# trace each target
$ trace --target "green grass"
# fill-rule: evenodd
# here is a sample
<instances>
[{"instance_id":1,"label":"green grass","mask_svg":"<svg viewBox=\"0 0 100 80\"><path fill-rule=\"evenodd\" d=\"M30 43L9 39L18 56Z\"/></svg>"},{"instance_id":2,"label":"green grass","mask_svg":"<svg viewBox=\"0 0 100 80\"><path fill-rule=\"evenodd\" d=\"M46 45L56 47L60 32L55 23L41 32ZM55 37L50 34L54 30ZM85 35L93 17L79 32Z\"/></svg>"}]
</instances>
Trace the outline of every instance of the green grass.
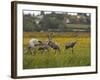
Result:
<instances>
[{"instance_id":1,"label":"green grass","mask_svg":"<svg viewBox=\"0 0 100 80\"><path fill-rule=\"evenodd\" d=\"M70 67L83 66L87 66L91 65L90 54L91 56L90 51L90 37L86 35L89 35L89 33L79 33L82 34L81 36L77 38L78 41L77 44L76 44L74 49L74 53L72 55L71 49L67 49L67 50L64 49L64 45L66 42L75 41L76 39L76 38L71 35L69 36L71 37L60 37L57 35L59 37L54 37L53 40L57 42L61 47L59 48L61 48L61 52L59 53L55 53L54 50L50 49L48 53L48 51L46 51L42 54L40 51L36 51L36 55L32 55L29 53L24 54L23 57L23 68L26 69L41 68L47 68L62 67ZM27 32L28 33L24 33L24 47L25 49L28 44L28 42L32 37L29 36L28 38L29 33L30 34L32 33ZM37 33L36 36L37 34L37 38L43 40L44 42L47 38L45 37L40 37L40 33ZM41 36L42 36L46 33L42 33L44 34L41 34ZM36 35L33 33L32 32L33 36ZM69 35L68 33L63 34L66 35L64 34ZM71 34L73 33L69 33Z\"/></svg>"},{"instance_id":2,"label":"green grass","mask_svg":"<svg viewBox=\"0 0 100 80\"><path fill-rule=\"evenodd\" d=\"M67 28L74 29L72 28L77 29L86 29L90 28L90 25L84 24L67 24Z\"/></svg>"}]
</instances>

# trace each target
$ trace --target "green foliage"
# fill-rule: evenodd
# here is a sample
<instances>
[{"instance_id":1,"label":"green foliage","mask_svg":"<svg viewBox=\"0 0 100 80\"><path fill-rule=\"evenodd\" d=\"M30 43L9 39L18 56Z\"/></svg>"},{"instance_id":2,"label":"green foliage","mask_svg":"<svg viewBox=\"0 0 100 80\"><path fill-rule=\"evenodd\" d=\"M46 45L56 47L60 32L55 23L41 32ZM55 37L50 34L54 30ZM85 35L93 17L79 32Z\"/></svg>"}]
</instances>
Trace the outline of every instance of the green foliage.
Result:
<instances>
[{"instance_id":1,"label":"green foliage","mask_svg":"<svg viewBox=\"0 0 100 80\"><path fill-rule=\"evenodd\" d=\"M41 11L41 14L37 15L32 14L34 15L29 14L27 15L24 14L23 17L23 30L25 31L29 31L27 32L32 31L30 32L35 31L39 31L37 32L46 31L55 31L59 32L68 31L71 31L69 30L74 31L72 30L76 28L73 26L73 28L70 28L69 24L74 25L80 24L83 25L89 25L89 27L84 30L86 31L90 31L88 30L90 27L90 16L88 16L84 13L80 13L77 15L69 15L66 13L62 13L64 12L60 13L52 12L49 14L45 14L44 12L46 11ZM69 21L68 23L66 22L68 19Z\"/></svg>"},{"instance_id":2,"label":"green foliage","mask_svg":"<svg viewBox=\"0 0 100 80\"><path fill-rule=\"evenodd\" d=\"M64 28L65 27L67 26L63 24L65 23L63 23L64 16L60 14L56 14L52 13L54 14L48 14L43 17L40 22L39 25L41 25L41 29L44 31L47 31L49 29L60 29L60 30Z\"/></svg>"},{"instance_id":3,"label":"green foliage","mask_svg":"<svg viewBox=\"0 0 100 80\"><path fill-rule=\"evenodd\" d=\"M68 32L64 33L55 33L55 38L54 36L53 41L55 41L59 44L57 45L60 45L61 51L61 53L57 52L56 54L55 51L52 49L50 49L48 53L48 51L43 52L45 53L40 53L42 52L37 50L35 55L31 55L28 51L28 53L24 53L23 58L23 68L26 69L42 68L46 68L61 67L69 67L84 66L89 66L91 65L91 61L90 58L91 58L90 54L91 56L90 51L90 38L89 33L85 33L84 31L84 33L80 32L79 34L80 34L77 39L78 41L74 48L74 52L72 55L71 49L69 49L65 50L64 45L66 42L75 41L76 39L77 38L72 35L76 33L73 32ZM46 34L48 33L43 32L45 33L36 32L38 33L32 33L33 37L35 35L36 35L38 39L42 40L43 41L47 40ZM25 34L24 32L24 48L26 48L28 44L28 42L32 37L29 36L31 33L26 32ZM69 36L71 37L68 37Z\"/></svg>"}]
</instances>

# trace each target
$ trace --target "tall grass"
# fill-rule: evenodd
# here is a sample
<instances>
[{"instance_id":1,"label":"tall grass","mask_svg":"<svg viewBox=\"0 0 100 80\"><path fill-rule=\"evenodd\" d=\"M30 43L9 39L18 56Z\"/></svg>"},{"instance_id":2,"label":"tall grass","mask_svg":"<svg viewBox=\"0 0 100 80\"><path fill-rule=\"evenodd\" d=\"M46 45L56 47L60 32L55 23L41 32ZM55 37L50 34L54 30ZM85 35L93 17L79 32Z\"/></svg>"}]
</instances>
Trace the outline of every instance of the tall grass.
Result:
<instances>
[{"instance_id":1,"label":"tall grass","mask_svg":"<svg viewBox=\"0 0 100 80\"><path fill-rule=\"evenodd\" d=\"M53 41L55 41L60 45L61 51L60 53L55 53L55 51L51 49L48 51L50 52L46 51L43 53L40 52L42 51L36 51L36 55L32 55L28 52L27 54L23 54L23 68L26 69L41 68L47 68L62 67L68 67L83 66L87 66L91 65L91 59L90 55L91 57L90 50L90 40L89 33L79 33L81 34L80 37L76 38L71 35L73 33L67 34L69 33L65 33L64 35L69 36L71 37L61 37L60 35L60 38L58 34L57 36L59 37L55 37L54 36ZM72 55L71 49L67 49L67 50L64 49L64 45L66 42L75 41L77 39L78 41L74 48L74 52ZM28 41L33 37L31 36L29 35L32 33L27 32L27 34L25 31L24 36L24 48L26 48L28 44ZM33 36L36 35L35 36L37 35L37 38L42 40L44 41L48 38L46 37L40 37L46 34L44 33L42 34L38 33L36 33L38 34L33 34Z\"/></svg>"}]
</instances>

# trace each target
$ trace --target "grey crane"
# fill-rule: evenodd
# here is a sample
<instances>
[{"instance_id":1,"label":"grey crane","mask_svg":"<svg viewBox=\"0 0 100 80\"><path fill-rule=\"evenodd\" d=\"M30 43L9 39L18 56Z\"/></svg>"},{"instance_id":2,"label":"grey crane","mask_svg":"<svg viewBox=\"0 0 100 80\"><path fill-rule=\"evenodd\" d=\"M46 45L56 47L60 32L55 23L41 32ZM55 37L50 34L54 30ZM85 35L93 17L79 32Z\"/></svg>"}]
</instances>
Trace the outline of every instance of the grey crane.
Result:
<instances>
[{"instance_id":1,"label":"grey crane","mask_svg":"<svg viewBox=\"0 0 100 80\"><path fill-rule=\"evenodd\" d=\"M72 41L74 42L69 42L65 44L65 49L67 49L72 48L72 52L73 54L73 49L75 46L77 42L78 41Z\"/></svg>"},{"instance_id":2,"label":"grey crane","mask_svg":"<svg viewBox=\"0 0 100 80\"><path fill-rule=\"evenodd\" d=\"M39 41L40 44L38 50L42 51L42 53L47 50L48 52L49 50L49 44L48 46L47 42L45 42Z\"/></svg>"},{"instance_id":3,"label":"grey crane","mask_svg":"<svg viewBox=\"0 0 100 80\"><path fill-rule=\"evenodd\" d=\"M52 39L54 35L54 33L52 31L50 34L49 32L48 39L48 44L51 48L55 50L55 54L57 50L58 51L60 52L60 47L57 43L52 40Z\"/></svg>"},{"instance_id":4,"label":"grey crane","mask_svg":"<svg viewBox=\"0 0 100 80\"><path fill-rule=\"evenodd\" d=\"M48 44L51 48L55 50L55 54L58 50L60 53L60 47L58 46L59 45L54 42L50 41L49 40Z\"/></svg>"}]
</instances>

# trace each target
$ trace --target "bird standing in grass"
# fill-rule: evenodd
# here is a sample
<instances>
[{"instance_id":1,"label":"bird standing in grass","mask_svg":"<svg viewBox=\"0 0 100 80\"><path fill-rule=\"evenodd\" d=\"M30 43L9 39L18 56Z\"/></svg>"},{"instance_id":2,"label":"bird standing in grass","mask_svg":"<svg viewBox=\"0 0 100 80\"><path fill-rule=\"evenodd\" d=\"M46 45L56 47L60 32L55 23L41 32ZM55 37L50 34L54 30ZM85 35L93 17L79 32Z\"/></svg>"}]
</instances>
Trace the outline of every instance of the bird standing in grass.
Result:
<instances>
[{"instance_id":1,"label":"bird standing in grass","mask_svg":"<svg viewBox=\"0 0 100 80\"><path fill-rule=\"evenodd\" d=\"M74 48L78 41L79 36L80 36L78 32L75 32L72 37L75 37L77 39L74 41L72 41L65 43L65 49L67 49L71 48L72 49L72 53L74 53L73 47Z\"/></svg>"},{"instance_id":2,"label":"bird standing in grass","mask_svg":"<svg viewBox=\"0 0 100 80\"><path fill-rule=\"evenodd\" d=\"M77 42L78 41L75 41L71 42L65 44L65 49L67 49L72 48L72 52L73 54L73 49L75 46Z\"/></svg>"},{"instance_id":3,"label":"bird standing in grass","mask_svg":"<svg viewBox=\"0 0 100 80\"><path fill-rule=\"evenodd\" d=\"M35 53L33 54L37 53L35 51L38 45L40 44L38 39L33 38L29 40L28 49L28 50L31 54Z\"/></svg>"},{"instance_id":4,"label":"bird standing in grass","mask_svg":"<svg viewBox=\"0 0 100 80\"><path fill-rule=\"evenodd\" d=\"M47 42L45 42L39 41L40 44L38 50L42 51L42 53L45 51L49 51L49 44L48 46Z\"/></svg>"},{"instance_id":5,"label":"bird standing in grass","mask_svg":"<svg viewBox=\"0 0 100 80\"><path fill-rule=\"evenodd\" d=\"M60 52L60 47L57 43L52 40L53 36L54 38L54 33L52 31L48 36L48 44L54 51L55 49L55 54L57 51Z\"/></svg>"},{"instance_id":6,"label":"bird standing in grass","mask_svg":"<svg viewBox=\"0 0 100 80\"><path fill-rule=\"evenodd\" d=\"M60 52L60 48L57 43L50 41L49 40L48 44L51 48L55 50L55 54L57 51Z\"/></svg>"}]
</instances>

